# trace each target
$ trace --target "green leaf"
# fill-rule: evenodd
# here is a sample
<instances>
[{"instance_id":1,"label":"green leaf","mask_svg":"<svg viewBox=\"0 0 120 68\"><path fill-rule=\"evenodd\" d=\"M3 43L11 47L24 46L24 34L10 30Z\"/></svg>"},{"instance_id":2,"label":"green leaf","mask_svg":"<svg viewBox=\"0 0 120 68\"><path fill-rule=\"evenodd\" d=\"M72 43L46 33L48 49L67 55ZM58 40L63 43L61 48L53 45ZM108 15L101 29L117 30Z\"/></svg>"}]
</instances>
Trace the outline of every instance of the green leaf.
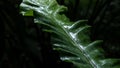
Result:
<instances>
[{"instance_id":1,"label":"green leaf","mask_svg":"<svg viewBox=\"0 0 120 68\"><path fill-rule=\"evenodd\" d=\"M53 47L54 49L59 51L60 53L61 59L64 61L68 61L73 63L74 64L74 68L116 68L120 67L120 65L118 64L115 63L120 61L119 60L109 59L109 60L104 58L104 55L102 54L102 50L99 46L99 43L100 45L101 41L93 41L95 42L90 41L89 35L90 33L90 26L86 24L87 20L80 20L76 22L70 22L68 18L63 14L62 15L62 11L66 10L66 7L58 5L58 3L54 0L24 0L22 4L21 5L22 8L24 8L24 10L33 10L35 12L34 15L35 19L35 23L41 24L45 25L44 29L46 30L44 31L49 31L52 35L52 41ZM47 27L49 28L46 28Z\"/></svg>"},{"instance_id":2,"label":"green leaf","mask_svg":"<svg viewBox=\"0 0 120 68\"><path fill-rule=\"evenodd\" d=\"M33 10L28 10L30 11L26 11L25 13L22 14L25 16L33 16Z\"/></svg>"}]
</instances>

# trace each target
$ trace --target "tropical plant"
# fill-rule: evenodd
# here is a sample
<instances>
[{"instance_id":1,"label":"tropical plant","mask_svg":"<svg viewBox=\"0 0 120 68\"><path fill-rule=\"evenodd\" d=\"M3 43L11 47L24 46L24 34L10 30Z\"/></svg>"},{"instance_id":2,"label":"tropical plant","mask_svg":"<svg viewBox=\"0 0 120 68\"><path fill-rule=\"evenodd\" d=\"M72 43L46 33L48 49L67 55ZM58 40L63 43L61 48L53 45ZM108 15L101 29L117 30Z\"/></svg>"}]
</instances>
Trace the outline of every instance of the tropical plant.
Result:
<instances>
[{"instance_id":1,"label":"tropical plant","mask_svg":"<svg viewBox=\"0 0 120 68\"><path fill-rule=\"evenodd\" d=\"M119 6L120 1L118 0L63 0L65 1L61 0L57 0L60 5L65 5L68 9L69 10L65 12L65 15L69 18L70 18L71 21L74 21L82 19L88 19L88 23L91 27L92 25L91 32L91 40L103 40L102 48L104 49L105 53L105 57L114 58L120 58L120 45L119 47L120 43L120 30L119 32L120 26L119 20L120 16L119 14L120 10Z\"/></svg>"},{"instance_id":2,"label":"tropical plant","mask_svg":"<svg viewBox=\"0 0 120 68\"><path fill-rule=\"evenodd\" d=\"M90 26L86 24L87 22L87 20L80 20L76 22L70 22L70 20L62 13L65 9L66 11L66 7L58 5L59 4L55 1L57 0L23 0L22 4L21 5L23 16L26 12L27 11L32 10L34 13L35 20L34 21L39 25L43 26L43 31L46 31L51 33L52 37L51 40L52 38L51 44L53 44L53 47L54 49L59 51L60 55L62 60L68 62L72 62L74 64L73 68L118 68L120 67L118 59L110 59L104 58L103 52L101 48L97 45L100 45L101 43L101 41L93 41L95 42L90 41L89 35L90 33L89 28L90 30Z\"/></svg>"}]
</instances>

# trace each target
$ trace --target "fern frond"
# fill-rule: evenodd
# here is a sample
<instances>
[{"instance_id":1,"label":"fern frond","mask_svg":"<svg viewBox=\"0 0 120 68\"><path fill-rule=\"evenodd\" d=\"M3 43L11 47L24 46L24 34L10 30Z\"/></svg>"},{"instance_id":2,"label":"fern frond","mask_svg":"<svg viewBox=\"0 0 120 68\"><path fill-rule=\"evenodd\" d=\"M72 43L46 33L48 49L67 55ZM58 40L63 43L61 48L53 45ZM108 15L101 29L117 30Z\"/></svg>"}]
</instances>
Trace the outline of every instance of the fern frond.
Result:
<instances>
[{"instance_id":1,"label":"fern frond","mask_svg":"<svg viewBox=\"0 0 120 68\"><path fill-rule=\"evenodd\" d=\"M58 3L54 0L24 0L21 6L23 8L23 12L26 12L26 10L32 10L36 13L34 14L35 18L35 23L41 24L46 25L44 26L51 28L49 29L45 29L48 30L52 33L52 40L53 48L59 51L61 56L61 58L63 61L67 61L72 62L75 66L75 68L119 68L120 66L120 65L116 65L118 61L119 60L113 59L105 59L103 54L102 54L101 50L98 45L99 43L100 45L101 41L93 41L95 42L90 41L89 34L89 32L90 26L86 24L87 20L80 20L76 22L70 22L68 18L63 14L62 15L62 11L66 10L66 7L58 5Z\"/></svg>"}]
</instances>

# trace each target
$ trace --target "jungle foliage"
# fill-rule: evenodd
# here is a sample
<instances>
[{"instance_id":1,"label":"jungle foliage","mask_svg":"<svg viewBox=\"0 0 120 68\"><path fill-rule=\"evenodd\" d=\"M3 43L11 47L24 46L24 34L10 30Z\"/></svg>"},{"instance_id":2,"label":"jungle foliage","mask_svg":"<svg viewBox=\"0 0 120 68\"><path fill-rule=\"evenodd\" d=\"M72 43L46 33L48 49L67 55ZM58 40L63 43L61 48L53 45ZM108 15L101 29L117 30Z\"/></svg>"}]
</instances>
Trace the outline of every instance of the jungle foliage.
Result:
<instances>
[{"instance_id":1,"label":"jungle foliage","mask_svg":"<svg viewBox=\"0 0 120 68\"><path fill-rule=\"evenodd\" d=\"M45 1L37 0L36 1L30 0L24 0L22 4L20 5L22 6L24 10L33 10L35 15L35 23L41 24L42 25L46 25L43 27L43 31L46 31L51 33L52 40L51 43L53 44L53 48L59 52L62 60L64 61L71 62L74 64L73 68L112 68L118 68L119 66L119 60L115 59L111 59L105 58L105 57L102 52L103 52L101 48L98 45L102 42L100 41L96 41L92 42L89 34L91 34L89 30L90 26L89 25L93 26L93 28L96 27L95 24L99 24L95 21L99 21L95 18L101 13L104 13L106 9L109 5L111 2L111 0L107 1L100 1L100 4L103 6L99 5L99 2L99 1L94 1L92 2L97 2L94 4L98 5L97 8L100 8L97 10L96 11L96 6L94 9L94 13L95 14L91 13L93 15L89 16L88 14L89 14L89 11L85 12L85 15L86 16L88 15L89 20L88 18L84 19L84 16L82 20L79 20L75 22L70 22L75 20L77 14L72 14L66 13L66 16L67 14L69 18L70 16L70 20L63 14L64 12L62 11L66 10L66 7L58 5L58 3L54 0L43 0ZM64 0L66 1L60 1L60 0L57 2L63 2L60 4L67 5L68 7L68 12L74 10L73 11L77 12L77 9L74 8L77 8L77 7L80 8L78 6L74 6L76 5L75 3L79 3L79 1L78 0L72 1ZM82 1L83 4L81 5L85 5L84 8L89 7L84 4L86 2ZM100 14L100 19L103 18ZM102 11L97 11L99 10L101 10ZM22 12L25 13L25 11ZM80 13L83 14L84 14L84 13ZM72 6L71 4L72 2ZM77 18L79 18L78 16ZM94 31L93 29L92 31ZM77 4L78 5L80 4ZM92 22L94 23L91 23ZM94 32L93 33L94 35Z\"/></svg>"},{"instance_id":2,"label":"jungle foliage","mask_svg":"<svg viewBox=\"0 0 120 68\"><path fill-rule=\"evenodd\" d=\"M1 49L0 56L0 68L39 68L41 67L46 68L50 67L51 68L119 68L120 66L119 54L120 48L120 34L119 30L120 26L119 21L119 12L120 10L119 5L120 1L118 0L22 0L11 0L2 0L0 3L1 10L0 11L0 28L1 26L0 33L0 51Z\"/></svg>"}]
</instances>

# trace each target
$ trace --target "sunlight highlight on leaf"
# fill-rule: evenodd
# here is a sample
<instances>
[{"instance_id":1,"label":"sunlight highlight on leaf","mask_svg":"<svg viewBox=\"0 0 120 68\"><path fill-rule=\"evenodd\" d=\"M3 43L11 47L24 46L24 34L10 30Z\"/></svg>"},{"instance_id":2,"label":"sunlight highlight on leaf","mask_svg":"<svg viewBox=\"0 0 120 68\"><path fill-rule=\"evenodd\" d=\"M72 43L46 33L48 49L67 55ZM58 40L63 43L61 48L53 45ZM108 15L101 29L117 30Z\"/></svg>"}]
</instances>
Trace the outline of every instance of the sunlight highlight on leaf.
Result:
<instances>
[{"instance_id":1,"label":"sunlight highlight on leaf","mask_svg":"<svg viewBox=\"0 0 120 68\"><path fill-rule=\"evenodd\" d=\"M59 51L60 53L61 59L65 61L66 60L73 63L75 66L75 68L115 68L120 67L120 65L116 65L114 64L115 62L108 60L103 58L103 54L101 53L101 49L98 47L96 46L101 42L99 41L92 42L89 37L89 31L90 26L86 24L87 20L80 20L76 22L71 22L65 15L60 13L61 12L66 8L66 7L58 5L58 3L54 0L24 0L20 7L22 7L24 8L23 11L26 10L31 10L35 11L35 15L34 16L38 18L35 18L35 22L36 20L38 24L41 24L51 28L47 30L50 30L52 33L52 40L53 48ZM118 61L117 59L116 61ZM108 62L109 61L111 62ZM114 67L111 67L112 66Z\"/></svg>"}]
</instances>

